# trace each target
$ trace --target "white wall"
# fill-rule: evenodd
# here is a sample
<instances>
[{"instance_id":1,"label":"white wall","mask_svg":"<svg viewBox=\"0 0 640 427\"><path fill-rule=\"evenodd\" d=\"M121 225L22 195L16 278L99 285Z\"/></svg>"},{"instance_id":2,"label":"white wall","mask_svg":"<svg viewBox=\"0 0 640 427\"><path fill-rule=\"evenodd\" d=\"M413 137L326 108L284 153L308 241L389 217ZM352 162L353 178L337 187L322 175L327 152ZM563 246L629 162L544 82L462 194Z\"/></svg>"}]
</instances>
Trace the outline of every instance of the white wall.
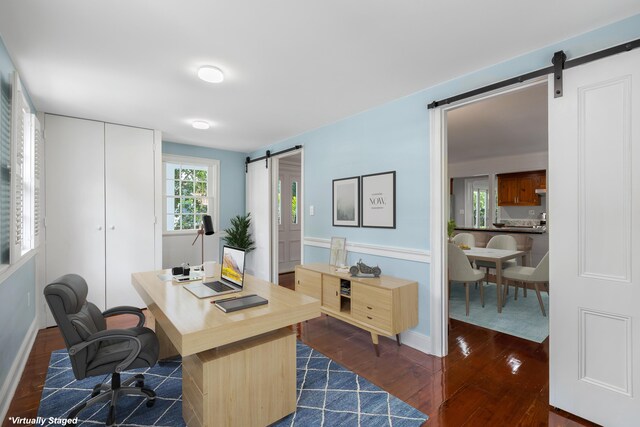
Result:
<instances>
[{"instance_id":1,"label":"white wall","mask_svg":"<svg viewBox=\"0 0 640 427\"><path fill-rule=\"evenodd\" d=\"M165 234L163 237L163 268L169 268L181 265L186 262L193 266L202 264L202 245L201 241L202 237L192 246L193 241L197 235L195 230L191 233L187 234L171 235ZM209 236L204 236L204 260L220 262L220 236L217 229L216 234Z\"/></svg>"}]
</instances>

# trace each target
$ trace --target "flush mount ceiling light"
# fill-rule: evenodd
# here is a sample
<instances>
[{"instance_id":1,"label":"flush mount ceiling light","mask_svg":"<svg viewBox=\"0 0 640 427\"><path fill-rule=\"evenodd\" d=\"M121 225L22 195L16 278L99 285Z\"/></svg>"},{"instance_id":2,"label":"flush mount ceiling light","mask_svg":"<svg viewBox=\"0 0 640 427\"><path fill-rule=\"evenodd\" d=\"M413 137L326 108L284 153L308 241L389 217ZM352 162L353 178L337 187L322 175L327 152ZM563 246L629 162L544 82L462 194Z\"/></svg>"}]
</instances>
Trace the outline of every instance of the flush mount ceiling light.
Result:
<instances>
[{"instance_id":1,"label":"flush mount ceiling light","mask_svg":"<svg viewBox=\"0 0 640 427\"><path fill-rule=\"evenodd\" d=\"M198 120L192 122L192 127L196 129L203 130L209 129L211 125L207 122Z\"/></svg>"},{"instance_id":2,"label":"flush mount ceiling light","mask_svg":"<svg viewBox=\"0 0 640 427\"><path fill-rule=\"evenodd\" d=\"M212 83L221 83L224 79L224 75L222 71L218 68L213 66L203 66L198 69L198 77L204 81Z\"/></svg>"}]
</instances>

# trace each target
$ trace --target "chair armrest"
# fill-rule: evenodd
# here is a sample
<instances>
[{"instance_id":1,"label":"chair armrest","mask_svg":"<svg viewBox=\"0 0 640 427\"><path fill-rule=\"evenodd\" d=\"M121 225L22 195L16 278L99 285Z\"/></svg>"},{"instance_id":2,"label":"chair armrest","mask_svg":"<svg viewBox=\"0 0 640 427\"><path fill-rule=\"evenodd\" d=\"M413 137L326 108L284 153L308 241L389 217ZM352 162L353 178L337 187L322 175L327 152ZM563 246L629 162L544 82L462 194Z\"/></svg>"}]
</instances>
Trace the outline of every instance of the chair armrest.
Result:
<instances>
[{"instance_id":1,"label":"chair armrest","mask_svg":"<svg viewBox=\"0 0 640 427\"><path fill-rule=\"evenodd\" d=\"M107 310L102 313L103 317L110 317L115 315L126 314L131 314L135 315L139 317L139 321L137 327L142 327L145 321L145 317L141 309L136 307L130 306L118 306Z\"/></svg>"},{"instance_id":2,"label":"chair armrest","mask_svg":"<svg viewBox=\"0 0 640 427\"><path fill-rule=\"evenodd\" d=\"M136 333L127 329L112 329L110 330L103 330L91 335L84 341L69 348L69 354L74 355L79 351L90 345L103 341L110 340L129 340L134 344L133 348L129 354L121 363L116 366L115 372L119 373L126 369L137 357L141 353L142 345Z\"/></svg>"}]
</instances>

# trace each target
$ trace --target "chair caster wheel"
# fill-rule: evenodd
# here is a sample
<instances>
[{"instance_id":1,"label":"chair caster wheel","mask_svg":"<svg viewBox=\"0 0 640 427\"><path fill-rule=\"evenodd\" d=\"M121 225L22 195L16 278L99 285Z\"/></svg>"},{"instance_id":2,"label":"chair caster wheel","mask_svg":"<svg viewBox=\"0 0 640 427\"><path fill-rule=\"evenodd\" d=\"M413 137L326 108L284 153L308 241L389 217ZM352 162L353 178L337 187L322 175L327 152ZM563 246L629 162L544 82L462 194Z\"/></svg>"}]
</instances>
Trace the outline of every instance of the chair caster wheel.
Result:
<instances>
[{"instance_id":1,"label":"chair caster wheel","mask_svg":"<svg viewBox=\"0 0 640 427\"><path fill-rule=\"evenodd\" d=\"M146 405L147 408L150 408L154 406L155 404L155 399L150 399L152 400L147 400Z\"/></svg>"},{"instance_id":2,"label":"chair caster wheel","mask_svg":"<svg viewBox=\"0 0 640 427\"><path fill-rule=\"evenodd\" d=\"M138 381L136 381L135 386L137 388L144 388L144 381L140 380Z\"/></svg>"}]
</instances>

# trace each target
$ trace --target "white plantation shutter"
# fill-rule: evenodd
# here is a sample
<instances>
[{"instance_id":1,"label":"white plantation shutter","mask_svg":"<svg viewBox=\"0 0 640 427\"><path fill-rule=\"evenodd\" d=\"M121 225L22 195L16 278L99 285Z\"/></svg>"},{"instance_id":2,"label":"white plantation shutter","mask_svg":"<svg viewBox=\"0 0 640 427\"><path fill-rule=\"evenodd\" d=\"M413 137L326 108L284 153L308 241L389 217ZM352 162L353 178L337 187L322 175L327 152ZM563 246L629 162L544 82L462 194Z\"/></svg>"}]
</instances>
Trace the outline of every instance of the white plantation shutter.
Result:
<instances>
[{"instance_id":1,"label":"white plantation shutter","mask_svg":"<svg viewBox=\"0 0 640 427\"><path fill-rule=\"evenodd\" d=\"M25 253L33 248L33 163L34 158L33 135L34 129L32 115L17 73L15 73L13 85L12 108L12 146L13 150L12 163L12 177L13 209L11 232L11 263L16 262Z\"/></svg>"},{"instance_id":2,"label":"white plantation shutter","mask_svg":"<svg viewBox=\"0 0 640 427\"><path fill-rule=\"evenodd\" d=\"M43 149L43 138L40 121L34 116L32 116L34 125L34 204L34 219L33 223L34 247L38 247L40 242L41 220L41 209L42 205L41 200L41 186Z\"/></svg>"}]
</instances>

